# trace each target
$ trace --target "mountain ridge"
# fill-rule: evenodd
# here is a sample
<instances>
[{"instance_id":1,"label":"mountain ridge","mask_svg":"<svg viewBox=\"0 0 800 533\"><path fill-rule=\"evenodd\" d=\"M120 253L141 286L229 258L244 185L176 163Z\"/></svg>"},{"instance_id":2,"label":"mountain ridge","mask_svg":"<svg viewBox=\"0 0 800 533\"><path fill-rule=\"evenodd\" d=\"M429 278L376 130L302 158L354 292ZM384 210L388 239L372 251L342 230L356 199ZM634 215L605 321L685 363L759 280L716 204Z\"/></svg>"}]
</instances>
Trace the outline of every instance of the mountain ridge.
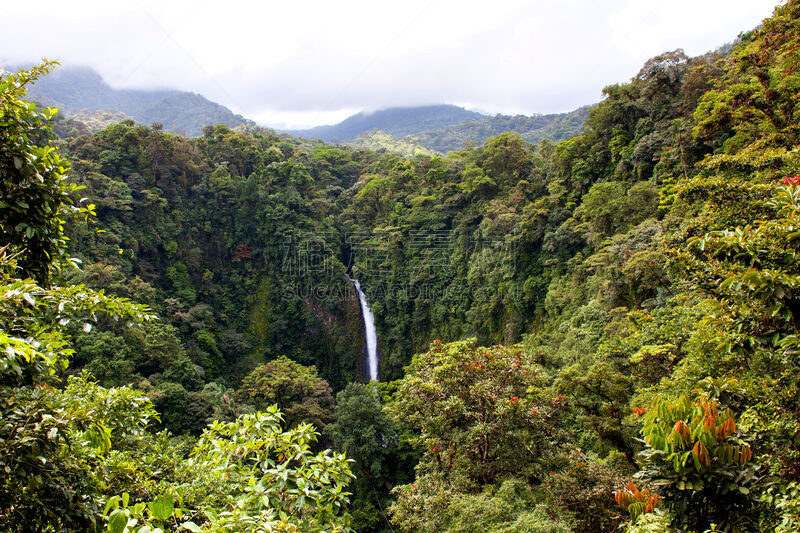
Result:
<instances>
[{"instance_id":1,"label":"mountain ridge","mask_svg":"<svg viewBox=\"0 0 800 533\"><path fill-rule=\"evenodd\" d=\"M256 125L253 121L236 114L226 107L194 92L165 89L117 89L112 87L92 67L80 66L70 66L60 68L31 87L29 93L31 98L45 105L58 108L68 119L88 112L109 111L120 112L142 124L149 125L156 122L161 123L166 131L192 136L200 136L204 126L221 123L231 127L242 125Z\"/></svg>"},{"instance_id":2,"label":"mountain ridge","mask_svg":"<svg viewBox=\"0 0 800 533\"><path fill-rule=\"evenodd\" d=\"M322 140L326 142L345 143L368 131L380 130L395 137L402 137L456 124L472 118L478 118L485 115L451 104L437 104L420 106L397 106L374 111L363 111L355 114L334 125L325 125L307 129L278 130L296 137Z\"/></svg>"},{"instance_id":3,"label":"mountain ridge","mask_svg":"<svg viewBox=\"0 0 800 533\"><path fill-rule=\"evenodd\" d=\"M451 104L433 104L420 106L398 106L372 111L359 112L336 124L304 129L282 129L277 131L297 137L358 146L364 145L366 134L370 146L396 151L399 145L405 153L423 152L446 153L471 144L482 145L488 138L507 131L515 131L531 143L546 139L559 141L580 133L590 105L567 113L527 115L488 115ZM57 70L31 87L30 96L42 104L58 108L64 117L84 122L93 130L91 124L104 126L127 117L146 125L160 123L165 131L195 137L200 136L204 127L219 123L234 128L238 126L256 126L255 122L233 113L230 109L193 92L170 89L117 89L108 84L97 71L87 66L67 66Z\"/></svg>"},{"instance_id":4,"label":"mountain ridge","mask_svg":"<svg viewBox=\"0 0 800 533\"><path fill-rule=\"evenodd\" d=\"M557 142L576 135L580 133L593 105L587 105L566 113L523 115L507 115L499 114L472 119L436 130L421 132L415 140L418 144L427 149L443 153L463 148L468 143L482 145L490 138L509 131L519 133L523 139L534 144L545 139Z\"/></svg>"},{"instance_id":5,"label":"mountain ridge","mask_svg":"<svg viewBox=\"0 0 800 533\"><path fill-rule=\"evenodd\" d=\"M489 138L508 131L519 133L527 141L535 143L544 139L559 141L580 133L593 105L587 105L566 113L523 115L486 115L448 104L413 107L393 107L371 112L362 112L352 115L339 123L300 130L278 130L298 138L317 139L325 142L363 146L365 137L374 140L375 134L379 134L390 151L398 144L417 145L420 149L443 153L460 149L469 144L481 145ZM375 144L370 141L369 145L375 148ZM437 123L438 127L428 127Z\"/></svg>"}]
</instances>

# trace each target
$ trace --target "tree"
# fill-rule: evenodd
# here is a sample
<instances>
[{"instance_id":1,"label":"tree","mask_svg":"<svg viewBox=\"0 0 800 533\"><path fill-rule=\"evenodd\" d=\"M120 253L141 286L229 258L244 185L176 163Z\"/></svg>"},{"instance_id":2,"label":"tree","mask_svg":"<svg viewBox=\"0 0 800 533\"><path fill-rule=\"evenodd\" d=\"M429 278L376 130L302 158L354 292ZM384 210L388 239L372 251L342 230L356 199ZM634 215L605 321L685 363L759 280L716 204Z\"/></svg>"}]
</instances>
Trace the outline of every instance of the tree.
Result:
<instances>
[{"instance_id":1,"label":"tree","mask_svg":"<svg viewBox=\"0 0 800 533\"><path fill-rule=\"evenodd\" d=\"M52 272L64 266L64 244L63 225L67 216L81 212L70 208L69 194L76 189L66 184L66 164L50 146L37 146L35 139L47 137L47 123L55 111L38 112L35 105L23 100L27 84L51 69L54 63L48 62L31 70L0 76L0 294L0 396L2 403L0 430L0 462L4 474L0 480L0 526L31 531L66 527L84 529L97 522L100 482L92 473L100 461L100 455L110 448L112 431L138 431L143 427L137 422L154 415L136 395L123 392L141 417L126 430L105 416L107 412L90 408L85 401L76 401L81 385L73 380L65 392L54 387L72 354L67 328L76 321L88 333L103 315L116 320L148 321L153 317L146 308L79 285L48 285Z\"/></svg>"},{"instance_id":2,"label":"tree","mask_svg":"<svg viewBox=\"0 0 800 533\"><path fill-rule=\"evenodd\" d=\"M386 458L392 454L395 446L396 438L394 427L387 415L383 412L377 390L373 385L358 383L349 383L344 390L337 394L334 421L326 427L326 432L333 442L334 447L354 459L354 470L357 474L358 479L370 478L379 478L383 475L382 466Z\"/></svg>"},{"instance_id":3,"label":"tree","mask_svg":"<svg viewBox=\"0 0 800 533\"><path fill-rule=\"evenodd\" d=\"M376 384L350 383L337 396L333 422L326 427L326 433L334 448L353 460L352 469L356 477L353 487L354 498L349 511L359 532L380 531L385 519L379 508L389 504L388 487L395 482L398 466L409 468L402 460L403 455L398 448L398 436L395 426L383 410Z\"/></svg>"},{"instance_id":4,"label":"tree","mask_svg":"<svg viewBox=\"0 0 800 533\"><path fill-rule=\"evenodd\" d=\"M28 85L53 69L56 63L46 60L42 65L9 74L0 74L0 199L0 247L8 246L9 253L21 252L17 264L25 277L32 277L42 284L48 283L52 270L60 268L66 244L63 228L66 219L78 212L91 212L93 206L89 205L81 209L73 207L71 196L78 187L67 183L66 173L70 165L50 146L36 144L57 111L52 109L38 110L36 104L23 100Z\"/></svg>"},{"instance_id":5,"label":"tree","mask_svg":"<svg viewBox=\"0 0 800 533\"><path fill-rule=\"evenodd\" d=\"M103 489L114 484L119 478L126 478L124 452L147 437L147 427L157 415L146 397L128 387L105 389L82 376L70 378L64 390L41 383L35 387L0 387L0 450L0 468L4 473L0 478L0 529L11 531L86 530L95 528L100 522ZM109 461L111 451L117 456Z\"/></svg>"},{"instance_id":6,"label":"tree","mask_svg":"<svg viewBox=\"0 0 800 533\"><path fill-rule=\"evenodd\" d=\"M81 322L88 332L99 315L141 321L153 318L145 308L78 286L39 286L31 279L13 278L12 274L20 271L13 257L8 257L7 246L0 249L0 395L2 399L0 423L0 464L4 474L0 480L0 527L23 524L23 530L32 531L65 527L83 529L97 522L100 481L93 473L101 462L100 456L111 447L111 434L120 426L87 405L86 398L75 401L75 390L63 392L53 386L58 383L57 374L67 368L69 358L73 353L66 330L71 321ZM154 414L141 398L135 399L130 395L134 417L148 418Z\"/></svg>"},{"instance_id":7,"label":"tree","mask_svg":"<svg viewBox=\"0 0 800 533\"><path fill-rule=\"evenodd\" d=\"M541 377L519 346L478 347L475 339L444 344L435 340L428 352L415 355L405 377L399 381L396 393L387 409L396 422L415 434L409 441L423 451L414 482L394 489L398 499L391 509L394 523L406 528L421 531L442 531L447 525L441 511L462 496L479 493L483 487L511 477L534 481L543 479L551 463L558 432L552 417L561 408L562 396L547 400L539 387Z\"/></svg>"},{"instance_id":8,"label":"tree","mask_svg":"<svg viewBox=\"0 0 800 533\"><path fill-rule=\"evenodd\" d=\"M773 146L791 147L795 145L799 134L798 119L800 108L797 104L797 94L800 87L800 53L797 48L800 41L800 2L790 1L777 7L772 17L765 20L763 26L745 38L743 43L721 63L725 74L701 99L695 113L695 135L705 140L719 142L721 132L724 152L733 153L759 139L767 138Z\"/></svg>"},{"instance_id":9,"label":"tree","mask_svg":"<svg viewBox=\"0 0 800 533\"><path fill-rule=\"evenodd\" d=\"M752 463L753 453L738 429L733 411L720 405L719 401L707 394L700 394L694 398L685 395L675 399L660 397L645 409L643 433L646 448L641 452L642 468L635 476L654 486L676 518L677 525L704 532L714 523L724 531L755 530L758 514L753 512L759 500L757 489L761 477L756 475L760 467ZM618 498L620 502L624 501L635 517L641 512L641 504Z\"/></svg>"},{"instance_id":10,"label":"tree","mask_svg":"<svg viewBox=\"0 0 800 533\"><path fill-rule=\"evenodd\" d=\"M531 167L531 145L523 140L518 133L506 132L487 140L481 158L480 165L488 177L482 179L488 186L495 182L499 185L514 185L521 179L526 179L530 173Z\"/></svg>"},{"instance_id":11,"label":"tree","mask_svg":"<svg viewBox=\"0 0 800 533\"><path fill-rule=\"evenodd\" d=\"M598 246L603 239L617 230L622 218L625 204L625 189L622 183L614 181L594 184L584 196L580 207L576 212L576 217L580 216L588 225L590 241Z\"/></svg>"},{"instance_id":12,"label":"tree","mask_svg":"<svg viewBox=\"0 0 800 533\"><path fill-rule=\"evenodd\" d=\"M343 490L352 477L345 457L327 450L313 454L309 448L317 436L308 423L283 432L281 415L275 406L263 413L245 415L231 423L217 422L202 435L188 461L183 459L183 448L166 433L154 434L149 431L157 417L153 404L143 394L128 387L104 388L85 375L69 377L64 387L60 379L74 354L69 333L81 329L88 334L96 327L117 322L144 323L155 318L147 308L84 286L37 283L29 274L48 282L51 272L63 266L61 246L64 241L61 217L69 188L63 180L64 167L35 167L41 174L30 176L24 154L57 161L51 148L41 149L30 143L31 126L44 124L26 113L36 108L19 98L24 73L0 83L3 111L4 134L12 136L0 149L15 164L9 147L24 147L15 167L27 181L3 168L3 186L14 188L14 205L2 204L6 242L0 248L0 529L23 531L99 531L104 516L110 532L162 529L262 531L266 528L288 531L347 531L343 510L348 494ZM170 326L132 334L150 357L170 359L162 374L182 382L192 381L192 372L180 367L188 363L176 338ZM30 217L25 228L7 228L6 221L24 205L37 204L56 221ZM116 337L105 336L102 343L88 343L94 351L114 350ZM324 396L330 397L329 386L317 378ZM178 521L184 512L201 524ZM131 493L139 501L129 507Z\"/></svg>"},{"instance_id":13,"label":"tree","mask_svg":"<svg viewBox=\"0 0 800 533\"><path fill-rule=\"evenodd\" d=\"M310 447L317 435L310 424L302 423L287 431L282 430L282 415L274 405L263 412L243 416L233 423L214 423L202 434L186 467L198 473L199 480L211 493L206 497L211 502L220 497L223 505L205 510L209 521L204 529L210 531L236 530L246 532L273 530L277 531L342 532L347 530L342 512L350 494L343 490L353 478L345 454L336 454L326 450L313 454Z\"/></svg>"},{"instance_id":14,"label":"tree","mask_svg":"<svg viewBox=\"0 0 800 533\"><path fill-rule=\"evenodd\" d=\"M592 429L604 443L610 444L625 455L631 463L635 464L633 460L634 448L632 431L623 421L629 413L627 404L632 393L632 380L613 364L606 361L598 361L586 367L578 363L564 368L554 386L577 407L582 414L578 419L584 427Z\"/></svg>"},{"instance_id":15,"label":"tree","mask_svg":"<svg viewBox=\"0 0 800 533\"><path fill-rule=\"evenodd\" d=\"M237 395L239 401L252 404L260 411L275 403L285 413L287 425L290 427L301 422L311 423L320 428L324 428L326 424L332 420L334 402L331 388L327 382L319 377L315 366L307 367L291 360L284 355L275 360L257 367L244 379Z\"/></svg>"}]
</instances>

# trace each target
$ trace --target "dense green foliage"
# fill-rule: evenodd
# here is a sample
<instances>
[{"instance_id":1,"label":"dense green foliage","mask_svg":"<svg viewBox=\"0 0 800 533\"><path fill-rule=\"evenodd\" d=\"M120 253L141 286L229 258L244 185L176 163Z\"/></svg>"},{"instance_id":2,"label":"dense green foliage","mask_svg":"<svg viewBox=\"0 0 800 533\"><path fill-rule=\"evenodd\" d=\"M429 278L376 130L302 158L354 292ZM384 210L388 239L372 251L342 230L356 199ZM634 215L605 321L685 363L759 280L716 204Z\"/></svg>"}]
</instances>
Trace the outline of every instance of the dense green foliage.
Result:
<instances>
[{"instance_id":1,"label":"dense green foliage","mask_svg":"<svg viewBox=\"0 0 800 533\"><path fill-rule=\"evenodd\" d=\"M512 116L499 114L491 116L469 119L457 124L434 130L423 131L413 136L416 142L428 149L442 153L464 148L468 143L476 146L484 144L489 138L505 132L517 132L527 141L534 144L546 139L557 142L578 135L582 130L590 108L586 106L567 113L528 116L520 115Z\"/></svg>"},{"instance_id":2,"label":"dense green foliage","mask_svg":"<svg viewBox=\"0 0 800 533\"><path fill-rule=\"evenodd\" d=\"M259 409L264 409L271 405L277 405L285 415L287 424L291 426L303 421L312 423L322 430L331 419L333 412L333 398L331 389L328 383L318 377L314 367L306 367L282 356L272 361L259 366L246 376L237 392L237 396L244 402L252 405Z\"/></svg>"},{"instance_id":3,"label":"dense green foliage","mask_svg":"<svg viewBox=\"0 0 800 533\"><path fill-rule=\"evenodd\" d=\"M393 137L389 134L379 130L375 130L361 134L348 144L356 148L365 149L377 152L392 152L400 155L406 158L413 158L419 156L433 156L437 154L433 151L426 148L417 143L414 136L408 136L404 139L398 139Z\"/></svg>"},{"instance_id":4,"label":"dense green foliage","mask_svg":"<svg viewBox=\"0 0 800 533\"><path fill-rule=\"evenodd\" d=\"M29 84L52 69L52 63L46 63L29 71L22 70L15 76L0 79L0 208L0 246L5 246L10 254L25 252L18 260L18 265L26 276L34 277L41 282L48 282L50 271L64 254L66 238L63 234L64 217L72 205L65 196L75 188L66 185L66 171L69 165L52 147L34 144L39 132L55 113L52 109L39 110L35 104L21 100Z\"/></svg>"},{"instance_id":5,"label":"dense green foliage","mask_svg":"<svg viewBox=\"0 0 800 533\"><path fill-rule=\"evenodd\" d=\"M131 329L132 323L146 324L156 318L143 306L83 286L63 282L69 262L63 258L64 223L90 222L86 210L71 207L76 186L66 184L66 167L50 147L36 145L34 136L46 137L47 117L22 99L27 84L50 67L45 65L0 78L0 108L4 156L0 181L5 198L14 201L0 212L4 232L0 244L0 487L0 529L7 531L161 531L165 530L235 531L345 531L347 520L342 511L350 495L343 490L353 477L344 455L325 450L315 453L310 448L317 435L307 422L284 432L282 416L275 405L227 423L216 421L206 429L193 446L152 430L158 416L153 404L142 391L127 386L104 388L84 374L63 378L75 351L70 345L74 322L88 335L94 327L129 320L122 328ZM28 202L32 216L25 219L28 231L17 222L21 202ZM157 358L160 345L156 344L147 353ZM46 207L48 216L39 216L39 202ZM165 412L174 416L180 409ZM40 283L28 276L38 275Z\"/></svg>"},{"instance_id":6,"label":"dense green foliage","mask_svg":"<svg viewBox=\"0 0 800 533\"><path fill-rule=\"evenodd\" d=\"M410 159L422 155L439 155L466 147L482 145L491 137L507 132L517 132L528 142L537 143L545 139L559 141L575 136L581 132L590 108L586 106L568 113L528 116L511 116L505 115L485 116L453 106L441 105L406 108L392 108L369 113L360 113L332 126L322 126L306 130L291 130L286 132L299 137L343 143L360 148L365 148L376 151L392 151Z\"/></svg>"},{"instance_id":7,"label":"dense green foliage","mask_svg":"<svg viewBox=\"0 0 800 533\"><path fill-rule=\"evenodd\" d=\"M84 270L57 270L55 253L37 263L59 281L51 286L22 278L29 253L22 229L4 232L2 271L3 413L0 438L13 453L0 455L11 474L2 478L0 521L29 520L32 528L153 527L196 530L355 531L627 532L796 531L800 522L800 411L797 319L800 312L800 128L800 1L791 1L729 49L691 59L678 49L650 59L630 82L607 87L577 136L532 144L512 131L443 156L404 157L395 153L304 141L264 130L234 131L220 124L190 140L126 121L90 135L65 127L59 146L96 217L72 217L64 228ZM376 318L383 384L362 384L364 343L359 305L348 278L359 278ZM65 221L71 209L61 165L45 169L56 199L33 187ZM39 231L41 220L27 238L62 243L62 222L53 235ZM36 135L10 132L21 153L37 145ZM12 155L5 158L3 181L16 180ZM4 98L28 114L18 91ZM149 311L120 297L143 303L161 316L152 322ZM354 473L352 505L343 491ZM317 444L309 420L325 431ZM114 315L139 319L123 325Z\"/></svg>"}]
</instances>

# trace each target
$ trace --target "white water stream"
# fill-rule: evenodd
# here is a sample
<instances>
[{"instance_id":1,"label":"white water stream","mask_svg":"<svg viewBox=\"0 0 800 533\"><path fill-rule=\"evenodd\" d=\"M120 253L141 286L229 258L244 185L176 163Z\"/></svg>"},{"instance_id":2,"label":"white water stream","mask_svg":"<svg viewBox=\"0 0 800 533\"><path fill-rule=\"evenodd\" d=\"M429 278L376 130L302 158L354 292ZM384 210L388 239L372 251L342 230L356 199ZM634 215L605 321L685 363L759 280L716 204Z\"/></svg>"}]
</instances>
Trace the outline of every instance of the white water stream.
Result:
<instances>
[{"instance_id":1,"label":"white water stream","mask_svg":"<svg viewBox=\"0 0 800 533\"><path fill-rule=\"evenodd\" d=\"M367 350L369 378L374 381L379 381L379 359L377 347L377 337L373 314L369 308L365 295L361 288L359 281L355 279L351 279L357 292L362 312L365 329L365 334Z\"/></svg>"}]
</instances>

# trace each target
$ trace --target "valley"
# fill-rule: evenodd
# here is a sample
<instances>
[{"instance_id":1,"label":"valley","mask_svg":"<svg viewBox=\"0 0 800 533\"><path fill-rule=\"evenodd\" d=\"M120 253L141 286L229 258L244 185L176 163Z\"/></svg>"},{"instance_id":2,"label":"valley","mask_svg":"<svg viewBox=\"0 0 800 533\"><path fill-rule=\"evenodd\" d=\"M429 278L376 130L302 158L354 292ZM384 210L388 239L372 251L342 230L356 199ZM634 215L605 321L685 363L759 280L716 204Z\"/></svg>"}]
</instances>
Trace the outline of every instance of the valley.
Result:
<instances>
[{"instance_id":1,"label":"valley","mask_svg":"<svg viewBox=\"0 0 800 533\"><path fill-rule=\"evenodd\" d=\"M800 523L800 427L798 337L800 174L800 2L789 1L731 45L692 58L679 48L648 59L633 78L604 87L602 101L570 112L531 116L484 115L451 105L400 107L359 113L336 125L287 132L264 128L195 93L114 90L92 71L60 70L52 62L0 76L0 490L0 531L188 531L645 533L794 532ZM57 115L28 101L62 106Z\"/></svg>"}]
</instances>

